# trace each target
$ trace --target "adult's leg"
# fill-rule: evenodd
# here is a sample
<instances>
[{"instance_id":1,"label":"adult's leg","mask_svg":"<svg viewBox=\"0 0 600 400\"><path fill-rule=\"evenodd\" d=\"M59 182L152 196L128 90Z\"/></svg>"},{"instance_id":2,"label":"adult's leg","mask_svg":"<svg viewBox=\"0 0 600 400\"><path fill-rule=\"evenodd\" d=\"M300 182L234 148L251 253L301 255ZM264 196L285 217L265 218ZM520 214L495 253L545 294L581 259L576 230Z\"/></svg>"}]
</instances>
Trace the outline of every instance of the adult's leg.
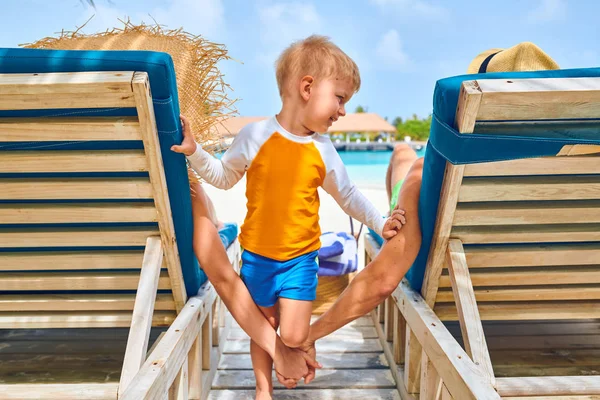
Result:
<instances>
[{"instance_id":1,"label":"adult's leg","mask_svg":"<svg viewBox=\"0 0 600 400\"><path fill-rule=\"evenodd\" d=\"M388 203L392 203L392 197L394 194L394 188L404 180L414 162L417 160L418 156L411 146L405 143L395 145L386 174L386 189L388 197Z\"/></svg>"},{"instance_id":2,"label":"adult's leg","mask_svg":"<svg viewBox=\"0 0 600 400\"><path fill-rule=\"evenodd\" d=\"M367 313L390 296L415 260L421 245L421 234L418 216L418 207L421 184L423 164L423 158L419 158L414 163L407 175L401 188L398 200L398 207L405 210L406 223L396 235L384 244L377 256L352 281L348 287L329 310L325 313L312 325L308 341L313 342L318 339L329 334L357 318Z\"/></svg>"},{"instance_id":3,"label":"adult's leg","mask_svg":"<svg viewBox=\"0 0 600 400\"><path fill-rule=\"evenodd\" d=\"M195 205L201 209L203 215L206 215L215 226L217 229L221 229L223 227L223 223L218 219L214 205L212 201L208 195L204 190L203 186L199 183L195 183L190 186L192 192L192 196L193 200L198 200Z\"/></svg>"}]
</instances>

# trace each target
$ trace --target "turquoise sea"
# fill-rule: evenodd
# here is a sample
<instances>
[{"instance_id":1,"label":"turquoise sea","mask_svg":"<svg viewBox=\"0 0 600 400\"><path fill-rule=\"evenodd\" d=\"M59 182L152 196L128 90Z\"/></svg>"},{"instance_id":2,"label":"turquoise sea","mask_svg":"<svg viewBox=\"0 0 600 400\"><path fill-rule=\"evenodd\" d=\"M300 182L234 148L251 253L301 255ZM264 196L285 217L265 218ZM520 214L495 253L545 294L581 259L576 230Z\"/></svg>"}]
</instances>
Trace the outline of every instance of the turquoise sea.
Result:
<instances>
[{"instance_id":1,"label":"turquoise sea","mask_svg":"<svg viewBox=\"0 0 600 400\"><path fill-rule=\"evenodd\" d=\"M360 186L385 187L385 178L392 151L340 151L339 153L351 179ZM417 155L420 157L424 155L425 147L421 150L417 151Z\"/></svg>"}]
</instances>

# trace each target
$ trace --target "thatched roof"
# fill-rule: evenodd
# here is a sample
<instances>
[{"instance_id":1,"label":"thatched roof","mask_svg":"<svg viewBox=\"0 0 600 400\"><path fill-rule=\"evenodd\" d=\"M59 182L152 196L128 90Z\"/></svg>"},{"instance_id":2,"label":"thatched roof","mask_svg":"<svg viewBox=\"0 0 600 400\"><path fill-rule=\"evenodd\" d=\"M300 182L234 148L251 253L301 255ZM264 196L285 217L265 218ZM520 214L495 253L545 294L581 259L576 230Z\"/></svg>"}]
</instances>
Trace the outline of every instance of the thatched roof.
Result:
<instances>
[{"instance_id":1,"label":"thatched roof","mask_svg":"<svg viewBox=\"0 0 600 400\"><path fill-rule=\"evenodd\" d=\"M377 114L373 113L350 113L336 121L328 131L329 133L338 132L395 132L396 128ZM234 136L238 134L242 127L250 123L266 119L269 117L231 117L216 125L217 132L223 137Z\"/></svg>"}]
</instances>

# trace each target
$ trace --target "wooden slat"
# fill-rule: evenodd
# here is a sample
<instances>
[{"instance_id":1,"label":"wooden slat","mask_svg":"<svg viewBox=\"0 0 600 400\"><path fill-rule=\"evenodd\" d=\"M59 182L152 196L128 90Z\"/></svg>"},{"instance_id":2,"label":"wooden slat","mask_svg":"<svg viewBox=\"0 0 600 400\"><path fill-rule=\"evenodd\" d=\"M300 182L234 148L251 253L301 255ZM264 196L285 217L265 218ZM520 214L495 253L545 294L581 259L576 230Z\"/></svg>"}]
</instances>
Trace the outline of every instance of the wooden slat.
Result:
<instances>
[{"instance_id":1,"label":"wooden slat","mask_svg":"<svg viewBox=\"0 0 600 400\"><path fill-rule=\"evenodd\" d=\"M67 291L80 290L136 290L139 279L139 273L123 272L110 272L105 273L91 272L72 272L16 273L11 272L0 275L0 287L6 291L50 291L63 290ZM167 273L162 271L159 283L159 289L163 290L170 289L170 281Z\"/></svg>"},{"instance_id":2,"label":"wooden slat","mask_svg":"<svg viewBox=\"0 0 600 400\"><path fill-rule=\"evenodd\" d=\"M481 202L488 201L492 202L509 201L575 200L600 199L600 179L596 176L553 176L551 177L533 177L507 178L503 177L483 178L470 178L463 181L458 198L458 202Z\"/></svg>"},{"instance_id":3,"label":"wooden slat","mask_svg":"<svg viewBox=\"0 0 600 400\"><path fill-rule=\"evenodd\" d=\"M518 243L541 243L592 242L596 242L600 241L600 224L572 224L568 225L560 224L552 225L499 226L459 227L453 228L451 235L454 238L459 239L465 244Z\"/></svg>"},{"instance_id":4,"label":"wooden slat","mask_svg":"<svg viewBox=\"0 0 600 400\"><path fill-rule=\"evenodd\" d=\"M572 244L570 245L520 245L492 246L482 246L467 248L466 251L467 262L470 269L476 268L534 266L588 265L592 265L597 264L600 259L600 244Z\"/></svg>"},{"instance_id":5,"label":"wooden slat","mask_svg":"<svg viewBox=\"0 0 600 400\"><path fill-rule=\"evenodd\" d=\"M309 388L328 389L337 389L392 388L396 386L390 371L379 369L370 370L366 369L348 369L344 370L320 370L317 374L316 379L310 384ZM220 370L217 374L213 382L213 389L251 389L255 387L255 378L252 370L232 370L226 371ZM273 379L274 387L280 388L283 386L275 379Z\"/></svg>"},{"instance_id":6,"label":"wooden slat","mask_svg":"<svg viewBox=\"0 0 600 400\"><path fill-rule=\"evenodd\" d=\"M0 153L0 173L23 173L46 172L142 172L148 170L144 150L95 150L93 151L14 151Z\"/></svg>"},{"instance_id":7,"label":"wooden slat","mask_svg":"<svg viewBox=\"0 0 600 400\"><path fill-rule=\"evenodd\" d=\"M556 335L541 336L537 335L531 336L511 336L503 337L499 336L489 337L488 342L489 347L494 352L519 349L527 350L546 349L554 350L559 349L567 351L571 349L588 349L592 350L597 349L600 344L600 339L595 335L584 335L573 334L564 336Z\"/></svg>"},{"instance_id":8,"label":"wooden slat","mask_svg":"<svg viewBox=\"0 0 600 400\"><path fill-rule=\"evenodd\" d=\"M150 85L147 73L137 72L133 78L132 85L135 96L135 102L143 138L144 147L147 158L152 189L157 210L161 237L164 248L165 257L177 310L181 310L186 302L187 295L182 273L181 266L168 194L156 123L150 90Z\"/></svg>"},{"instance_id":9,"label":"wooden slat","mask_svg":"<svg viewBox=\"0 0 600 400\"><path fill-rule=\"evenodd\" d=\"M143 250L125 250L121 251L90 251L80 252L74 251L52 252L0 252L0 271L67 270L78 270L82 269L89 270L103 269L107 270L116 269L140 269L142 264L143 256Z\"/></svg>"},{"instance_id":10,"label":"wooden slat","mask_svg":"<svg viewBox=\"0 0 600 400\"><path fill-rule=\"evenodd\" d=\"M135 294L51 294L37 295L0 295L0 311L70 311L92 310L97 311L110 311L133 310ZM173 299L171 294L158 294L156 298L155 310L175 310Z\"/></svg>"},{"instance_id":11,"label":"wooden slat","mask_svg":"<svg viewBox=\"0 0 600 400\"><path fill-rule=\"evenodd\" d=\"M32 141L37 142L60 141L108 141L141 140L141 130L137 117L88 117L66 118L0 118L0 142L24 142Z\"/></svg>"},{"instance_id":12,"label":"wooden slat","mask_svg":"<svg viewBox=\"0 0 600 400\"><path fill-rule=\"evenodd\" d=\"M441 390L440 400L454 400L454 399L446 385L442 385Z\"/></svg>"},{"instance_id":13,"label":"wooden slat","mask_svg":"<svg viewBox=\"0 0 600 400\"><path fill-rule=\"evenodd\" d=\"M0 200L10 200L79 199L83 200L92 199L152 199L152 193L149 178L137 177L139 178L53 178L9 179L3 179L0 183Z\"/></svg>"},{"instance_id":14,"label":"wooden slat","mask_svg":"<svg viewBox=\"0 0 600 400\"><path fill-rule=\"evenodd\" d=\"M596 78L542 78L538 79L482 79L475 81L482 94L480 108L477 114L477 120L521 120L554 119L558 116L563 119L586 118L597 118L600 113L600 80Z\"/></svg>"},{"instance_id":15,"label":"wooden slat","mask_svg":"<svg viewBox=\"0 0 600 400\"><path fill-rule=\"evenodd\" d=\"M471 278L474 286L511 286L534 285L554 285L577 284L600 284L600 268L570 267L562 269L542 269L536 270L532 269L522 270L517 270L513 268L507 271L504 270L500 271L484 272L476 270L472 271ZM440 287L451 287L450 276L442 276L440 279Z\"/></svg>"},{"instance_id":16,"label":"wooden slat","mask_svg":"<svg viewBox=\"0 0 600 400\"><path fill-rule=\"evenodd\" d=\"M369 353L374 352L383 351L381 344L379 339L345 339L343 342L338 339L330 339L326 337L319 341L318 347L321 354L325 353L354 352L364 352ZM250 349L250 340L228 340L224 349L224 353L236 354L243 353L249 353Z\"/></svg>"},{"instance_id":17,"label":"wooden slat","mask_svg":"<svg viewBox=\"0 0 600 400\"><path fill-rule=\"evenodd\" d=\"M600 203L593 201L573 201L553 202L543 202L473 203L459 203L454 217L453 226L502 225L552 224L587 223L600 223Z\"/></svg>"},{"instance_id":18,"label":"wooden slat","mask_svg":"<svg viewBox=\"0 0 600 400\"><path fill-rule=\"evenodd\" d=\"M553 396L549 399L548 396L524 396L526 397L518 396L515 397L511 396L505 396L501 398L504 400L597 400L599 396L591 395L589 396L570 395L566 396Z\"/></svg>"},{"instance_id":19,"label":"wooden slat","mask_svg":"<svg viewBox=\"0 0 600 400\"><path fill-rule=\"evenodd\" d=\"M52 223L94 223L117 222L157 222L157 212L153 203L143 202L120 202L116 203L72 203L14 204L0 204L0 221L4 224L29 224Z\"/></svg>"},{"instance_id":20,"label":"wooden slat","mask_svg":"<svg viewBox=\"0 0 600 400\"><path fill-rule=\"evenodd\" d=\"M597 287L582 287L565 285L559 286L539 286L523 288L505 288L507 287L496 288L474 289L475 297L478 302L503 301L544 301L567 300L600 300L600 285ZM444 290L439 290L435 302L452 302L454 298L452 291Z\"/></svg>"},{"instance_id":21,"label":"wooden slat","mask_svg":"<svg viewBox=\"0 0 600 400\"><path fill-rule=\"evenodd\" d=\"M497 388L499 393L503 396L526 396L535 395L539 396L572 395L600 395L600 376L553 376L535 377L513 378L499 378L497 381Z\"/></svg>"},{"instance_id":22,"label":"wooden slat","mask_svg":"<svg viewBox=\"0 0 600 400\"><path fill-rule=\"evenodd\" d=\"M600 151L600 145L589 145L580 144L576 145L564 145L556 156L567 156L588 155L592 154L597 155Z\"/></svg>"},{"instance_id":23,"label":"wooden slat","mask_svg":"<svg viewBox=\"0 0 600 400\"><path fill-rule=\"evenodd\" d=\"M448 245L447 262L452 289L460 323L463 340L465 347L467 353L479 368L484 377L493 385L495 380L491 361L474 293L473 287L462 244L459 240L451 239Z\"/></svg>"},{"instance_id":24,"label":"wooden slat","mask_svg":"<svg viewBox=\"0 0 600 400\"><path fill-rule=\"evenodd\" d=\"M571 335L575 333L583 335L600 335L600 320L575 320L577 321L566 320L562 321L558 320L554 320L549 322L539 321L489 321L484 324L486 331L486 337L500 336L537 335ZM447 324L448 329L452 332L458 332L458 324ZM544 357L552 357L549 353ZM600 348L597 355L600 357ZM597 362L600 358L596 358Z\"/></svg>"},{"instance_id":25,"label":"wooden slat","mask_svg":"<svg viewBox=\"0 0 600 400\"><path fill-rule=\"evenodd\" d=\"M130 326L132 313L128 310L123 312L52 312L25 313L5 312L0 313L0 329L22 329L71 328L108 328L119 327L126 328ZM154 313L153 318L153 326L170 326L175 318L175 312L159 311Z\"/></svg>"},{"instance_id":26,"label":"wooden slat","mask_svg":"<svg viewBox=\"0 0 600 400\"><path fill-rule=\"evenodd\" d=\"M491 303L479 302L478 307L482 320L556 320L567 319L571 320L580 319L591 319L600 318L600 302L596 301L552 302L547 302ZM435 310L436 315L442 320L457 320L457 314L454 304L448 303L441 303L436 305Z\"/></svg>"},{"instance_id":27,"label":"wooden slat","mask_svg":"<svg viewBox=\"0 0 600 400\"><path fill-rule=\"evenodd\" d=\"M556 174L567 175L600 174L600 164L597 157L587 156L575 156L571 157L550 157L523 159L485 163L469 164L465 166L465 177L504 176L522 176L543 175Z\"/></svg>"},{"instance_id":28,"label":"wooden slat","mask_svg":"<svg viewBox=\"0 0 600 400\"><path fill-rule=\"evenodd\" d=\"M298 390L275 389L273 397L278 400L303 400L307 399L316 400L332 400L336 399L351 400L400 400L401 398L396 389L311 389L309 385L309 388ZM253 390L211 390L208 400L255 400L255 391Z\"/></svg>"},{"instance_id":29,"label":"wooden slat","mask_svg":"<svg viewBox=\"0 0 600 400\"><path fill-rule=\"evenodd\" d=\"M117 397L117 390L118 384L113 382L107 383L88 383L66 384L4 384L0 385L0 391L3 400L36 400L43 399L80 400L84 398L88 400L115 400Z\"/></svg>"},{"instance_id":30,"label":"wooden slat","mask_svg":"<svg viewBox=\"0 0 600 400\"><path fill-rule=\"evenodd\" d=\"M155 228L149 227L130 228L126 227L120 228L99 228L0 228L0 246L10 248L25 248L79 246L83 247L110 246L144 246L147 237L157 235L159 231Z\"/></svg>"},{"instance_id":31,"label":"wooden slat","mask_svg":"<svg viewBox=\"0 0 600 400\"><path fill-rule=\"evenodd\" d=\"M0 110L45 109L135 107L135 102L131 86L134 72L116 72L86 72L64 73L24 74L0 74Z\"/></svg>"},{"instance_id":32,"label":"wooden slat","mask_svg":"<svg viewBox=\"0 0 600 400\"><path fill-rule=\"evenodd\" d=\"M377 332L374 327L362 326L353 326L349 327L345 326L328 335L329 338L334 338L339 340L354 339L374 339L378 338ZM240 328L232 328L229 333L228 339L232 340L245 339L249 338L247 334Z\"/></svg>"},{"instance_id":33,"label":"wooden slat","mask_svg":"<svg viewBox=\"0 0 600 400\"><path fill-rule=\"evenodd\" d=\"M323 369L334 369L338 370L347 369L388 369L389 366L384 354L375 352L371 353L366 353L360 352L356 353L352 352L342 352L332 353L320 352L319 346L318 361L323 365ZM219 369L224 370L252 369L250 353L244 354L224 354L218 366Z\"/></svg>"},{"instance_id":34,"label":"wooden slat","mask_svg":"<svg viewBox=\"0 0 600 400\"><path fill-rule=\"evenodd\" d=\"M152 236L147 239L145 252L133 309L132 322L129 332L120 380L119 387L119 396L123 393L139 370L146 358L146 352L148 348L152 319L160 276L161 266L163 259L163 251L161 242L159 236Z\"/></svg>"}]
</instances>

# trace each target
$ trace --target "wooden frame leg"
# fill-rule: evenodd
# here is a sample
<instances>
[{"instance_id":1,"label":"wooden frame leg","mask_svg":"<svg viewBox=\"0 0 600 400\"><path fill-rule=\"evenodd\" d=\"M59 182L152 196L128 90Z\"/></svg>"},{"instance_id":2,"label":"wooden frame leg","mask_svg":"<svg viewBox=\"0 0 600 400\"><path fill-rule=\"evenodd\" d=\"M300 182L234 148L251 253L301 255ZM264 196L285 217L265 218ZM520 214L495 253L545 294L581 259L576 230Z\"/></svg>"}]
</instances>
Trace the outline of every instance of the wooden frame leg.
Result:
<instances>
[{"instance_id":1,"label":"wooden frame leg","mask_svg":"<svg viewBox=\"0 0 600 400\"><path fill-rule=\"evenodd\" d=\"M188 392L189 388L188 363L188 359L186 358L183 363L182 367L179 373L175 379L169 391L169 400L188 400L189 396Z\"/></svg>"},{"instance_id":2,"label":"wooden frame leg","mask_svg":"<svg viewBox=\"0 0 600 400\"><path fill-rule=\"evenodd\" d=\"M437 400L440 398L442 389L442 380L425 352L423 350L422 355L422 363L421 370L422 372L420 386L420 400Z\"/></svg>"},{"instance_id":3,"label":"wooden frame leg","mask_svg":"<svg viewBox=\"0 0 600 400\"><path fill-rule=\"evenodd\" d=\"M393 333L394 333L393 329L394 325L393 326L394 318L394 309L396 309L396 305L391 295L385 302L384 310L385 314L384 323L384 331L386 336L386 340L389 342L393 341Z\"/></svg>"},{"instance_id":4,"label":"wooden frame leg","mask_svg":"<svg viewBox=\"0 0 600 400\"><path fill-rule=\"evenodd\" d=\"M127 343L119 386L118 395L122 395L140 369L146 359L148 344L151 328L152 320L163 258L163 250L161 238L157 236L152 236L147 239L146 246L142 263L139 282L132 315L132 320Z\"/></svg>"},{"instance_id":5,"label":"wooden frame leg","mask_svg":"<svg viewBox=\"0 0 600 400\"><path fill-rule=\"evenodd\" d=\"M412 331L407 327L406 337L404 375L404 380L406 389L409 394L418 394L420 389L421 361L422 348L418 340Z\"/></svg>"},{"instance_id":6,"label":"wooden frame leg","mask_svg":"<svg viewBox=\"0 0 600 400\"><path fill-rule=\"evenodd\" d=\"M394 303L393 318L393 348L394 360L397 365L404 364L405 360L405 351L406 329L406 321L403 316L398 309Z\"/></svg>"},{"instance_id":7,"label":"wooden frame leg","mask_svg":"<svg viewBox=\"0 0 600 400\"><path fill-rule=\"evenodd\" d=\"M202 326L202 366L203 370L210 370L211 368L212 331L212 308L209 313Z\"/></svg>"},{"instance_id":8,"label":"wooden frame leg","mask_svg":"<svg viewBox=\"0 0 600 400\"><path fill-rule=\"evenodd\" d=\"M201 400L203 388L203 381L202 362L203 358L202 353L202 331L200 331L190 350L188 355L189 367L189 400Z\"/></svg>"},{"instance_id":9,"label":"wooden frame leg","mask_svg":"<svg viewBox=\"0 0 600 400\"><path fill-rule=\"evenodd\" d=\"M219 342L220 338L219 336L220 332L219 321L219 313L221 306L222 308L222 303L217 299L214 303L212 309L211 319L212 327L212 346L219 346Z\"/></svg>"},{"instance_id":10,"label":"wooden frame leg","mask_svg":"<svg viewBox=\"0 0 600 400\"><path fill-rule=\"evenodd\" d=\"M477 305L462 242L456 239L451 239L449 243L447 254L447 263L462 334L463 339L466 352L481 371L494 386L495 380L494 373L488 348L486 342L482 324Z\"/></svg>"}]
</instances>

